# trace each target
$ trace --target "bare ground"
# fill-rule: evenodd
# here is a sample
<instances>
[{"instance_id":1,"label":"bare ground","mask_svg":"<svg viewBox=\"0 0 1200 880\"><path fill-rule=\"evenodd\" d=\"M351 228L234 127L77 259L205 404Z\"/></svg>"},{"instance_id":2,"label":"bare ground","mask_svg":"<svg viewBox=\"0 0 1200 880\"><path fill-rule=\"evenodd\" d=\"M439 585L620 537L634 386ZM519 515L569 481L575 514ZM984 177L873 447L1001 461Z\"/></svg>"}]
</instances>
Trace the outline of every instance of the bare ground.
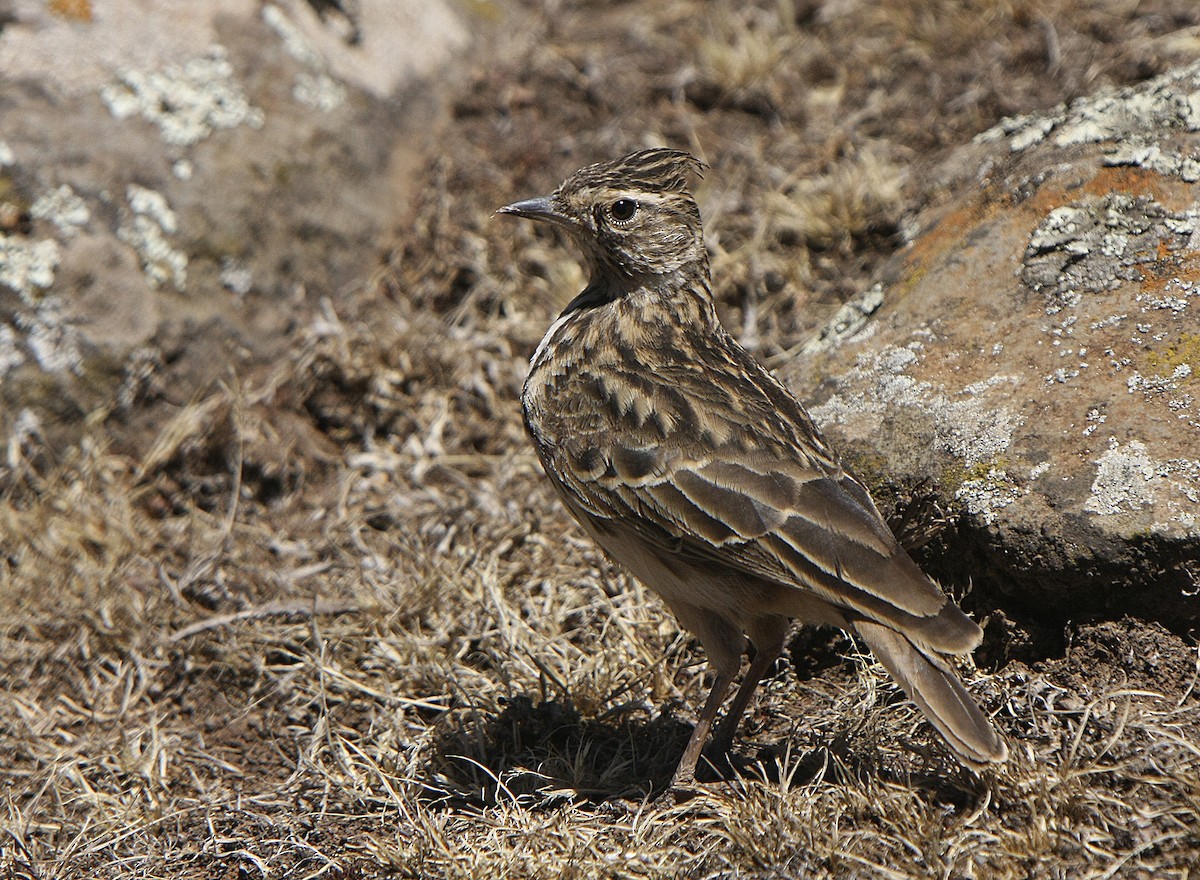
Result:
<instances>
[{"instance_id":1,"label":"bare ground","mask_svg":"<svg viewBox=\"0 0 1200 880\"><path fill-rule=\"evenodd\" d=\"M600 558L557 505L522 434L516 400L528 352L581 279L572 254L552 233L490 220L495 206L548 189L575 166L654 141L695 149L712 167L699 189L726 324L767 358L801 341L895 249L903 213L921 203L921 169L1001 117L1147 77L1197 53L1200 19L1193 2L902 3L592 4L507 7L476 59L448 88L449 112L385 264L349 293L317 292L296 313L293 360L273 363L190 341L155 374L131 378L121 401L89 417L82 444L54 449L32 436L9 442L0 505L0 745L3 749L0 872L13 877L1191 877L1200 866L1200 704L1196 640L1153 620L1079 620L1053 645L1013 640L991 646L967 680L1013 744L1013 761L982 779L957 768L878 667L839 634L801 632L747 720L729 776L684 805L652 800L668 779L704 693L703 656L650 595ZM219 382L198 384L196 362L221 356L231 364Z\"/></svg>"}]
</instances>

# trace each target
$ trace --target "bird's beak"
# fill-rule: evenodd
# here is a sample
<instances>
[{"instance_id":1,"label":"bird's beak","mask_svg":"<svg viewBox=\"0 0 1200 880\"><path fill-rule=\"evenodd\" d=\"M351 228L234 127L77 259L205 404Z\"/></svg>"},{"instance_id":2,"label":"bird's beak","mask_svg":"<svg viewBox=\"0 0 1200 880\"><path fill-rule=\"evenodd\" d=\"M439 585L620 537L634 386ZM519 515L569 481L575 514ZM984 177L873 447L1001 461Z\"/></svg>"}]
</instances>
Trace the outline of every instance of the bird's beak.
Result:
<instances>
[{"instance_id":1,"label":"bird's beak","mask_svg":"<svg viewBox=\"0 0 1200 880\"><path fill-rule=\"evenodd\" d=\"M543 196L524 200L499 208L495 213L510 215L554 223L560 225L566 225L566 218L555 209L550 197Z\"/></svg>"}]
</instances>

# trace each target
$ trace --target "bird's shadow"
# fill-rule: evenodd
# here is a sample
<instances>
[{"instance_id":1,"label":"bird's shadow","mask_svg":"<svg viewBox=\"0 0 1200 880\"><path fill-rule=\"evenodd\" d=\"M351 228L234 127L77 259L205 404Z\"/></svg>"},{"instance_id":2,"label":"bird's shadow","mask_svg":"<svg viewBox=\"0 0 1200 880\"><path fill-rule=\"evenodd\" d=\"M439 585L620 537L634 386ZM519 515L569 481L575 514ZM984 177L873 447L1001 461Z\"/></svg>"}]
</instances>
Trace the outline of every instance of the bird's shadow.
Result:
<instances>
[{"instance_id":1,"label":"bird's shadow","mask_svg":"<svg viewBox=\"0 0 1200 880\"><path fill-rule=\"evenodd\" d=\"M461 804L488 806L511 801L533 806L565 799L601 802L617 799L644 798L666 789L692 727L666 714L651 715L642 707L619 707L596 719L585 719L573 705L554 699L537 702L523 694L505 700L499 713L473 712L438 733L425 769L429 776L422 785L433 798Z\"/></svg>"},{"instance_id":2,"label":"bird's shadow","mask_svg":"<svg viewBox=\"0 0 1200 880\"><path fill-rule=\"evenodd\" d=\"M498 713L477 712L438 732L420 783L428 799L448 806L487 807L510 802L534 808L572 800L594 803L649 800L666 792L693 726L664 713L652 715L643 707L617 708L596 719L585 719L573 705L557 700L535 701L526 695L509 698ZM697 782L709 786L751 780L792 788L818 781L829 784L852 784L855 778L869 776L896 778L898 774L836 739L827 746L799 752L786 737L763 747L742 746L723 756L707 754L697 768ZM927 790L932 798L945 802L970 802L972 786L944 771L904 773L906 783Z\"/></svg>"}]
</instances>

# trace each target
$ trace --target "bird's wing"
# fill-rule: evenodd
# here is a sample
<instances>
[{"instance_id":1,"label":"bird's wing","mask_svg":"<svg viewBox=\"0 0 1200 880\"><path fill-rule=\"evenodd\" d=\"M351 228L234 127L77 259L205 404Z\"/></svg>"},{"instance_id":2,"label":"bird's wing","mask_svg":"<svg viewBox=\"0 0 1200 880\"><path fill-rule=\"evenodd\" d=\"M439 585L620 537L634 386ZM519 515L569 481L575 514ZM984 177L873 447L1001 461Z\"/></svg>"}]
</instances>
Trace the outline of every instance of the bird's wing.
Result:
<instances>
[{"instance_id":1,"label":"bird's wing","mask_svg":"<svg viewBox=\"0 0 1200 880\"><path fill-rule=\"evenodd\" d=\"M796 403L792 426L812 435L803 444L781 438L778 416L768 420L775 424L729 423L708 431L702 443L686 431L670 431L653 438L627 430L565 432L567 440L550 454L566 457L557 470L563 492L599 526L605 521L637 525L639 536L658 544L657 552L682 554L698 564L727 566L779 584L810 591L839 608L898 628L933 648L950 653L966 652L978 643L979 631L901 549L864 487L830 458L804 411Z\"/></svg>"}]
</instances>

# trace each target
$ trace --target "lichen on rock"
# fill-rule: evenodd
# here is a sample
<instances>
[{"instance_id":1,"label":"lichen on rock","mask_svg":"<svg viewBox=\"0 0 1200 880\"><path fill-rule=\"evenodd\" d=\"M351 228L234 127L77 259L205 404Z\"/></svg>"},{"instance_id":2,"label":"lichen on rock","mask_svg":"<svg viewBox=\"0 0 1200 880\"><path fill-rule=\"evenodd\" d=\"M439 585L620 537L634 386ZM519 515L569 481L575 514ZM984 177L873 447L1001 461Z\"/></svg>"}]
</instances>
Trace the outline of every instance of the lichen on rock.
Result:
<instances>
[{"instance_id":1,"label":"lichen on rock","mask_svg":"<svg viewBox=\"0 0 1200 880\"><path fill-rule=\"evenodd\" d=\"M884 273L883 302L857 334L805 348L794 374L801 386L806 374L821 376L812 415L851 450L871 450L873 479L896 492L918 479L936 487L946 503L957 505L983 579L1006 593L1044 603L1049 582L1059 607L1087 614L1133 602L1171 609L1187 620L1200 619L1200 612L1172 592L1174 583L1191 583L1184 564L1198 553L1200 498L1200 382L1200 173L1200 63L1133 87L1080 100L1045 115L1004 121L932 173L945 196L907 224L920 231Z\"/></svg>"}]
</instances>

